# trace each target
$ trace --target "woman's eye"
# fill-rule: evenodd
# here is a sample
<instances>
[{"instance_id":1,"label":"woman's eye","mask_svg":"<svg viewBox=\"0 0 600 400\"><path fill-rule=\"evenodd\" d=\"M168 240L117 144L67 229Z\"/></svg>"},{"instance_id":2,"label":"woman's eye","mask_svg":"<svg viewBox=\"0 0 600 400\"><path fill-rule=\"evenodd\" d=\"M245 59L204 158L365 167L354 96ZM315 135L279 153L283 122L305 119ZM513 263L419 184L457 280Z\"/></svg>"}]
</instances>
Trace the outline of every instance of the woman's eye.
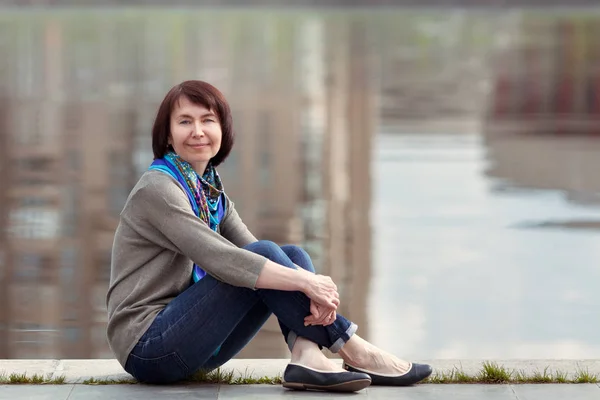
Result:
<instances>
[{"instance_id":1,"label":"woman's eye","mask_svg":"<svg viewBox=\"0 0 600 400\"><path fill-rule=\"evenodd\" d=\"M179 123L181 124L188 124L191 122L187 120L184 120Z\"/></svg>"}]
</instances>

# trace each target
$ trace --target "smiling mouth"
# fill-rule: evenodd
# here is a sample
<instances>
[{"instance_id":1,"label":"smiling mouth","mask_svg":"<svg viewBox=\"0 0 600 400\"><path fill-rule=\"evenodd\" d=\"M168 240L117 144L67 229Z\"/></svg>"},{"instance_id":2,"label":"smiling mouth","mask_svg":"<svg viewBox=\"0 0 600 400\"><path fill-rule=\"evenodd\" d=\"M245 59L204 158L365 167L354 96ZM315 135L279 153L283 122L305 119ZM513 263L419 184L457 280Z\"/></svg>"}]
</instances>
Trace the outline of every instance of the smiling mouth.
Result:
<instances>
[{"instance_id":1,"label":"smiling mouth","mask_svg":"<svg viewBox=\"0 0 600 400\"><path fill-rule=\"evenodd\" d=\"M209 146L209 144L205 143L207 144L191 144L187 146L189 146L195 148L200 148Z\"/></svg>"}]
</instances>

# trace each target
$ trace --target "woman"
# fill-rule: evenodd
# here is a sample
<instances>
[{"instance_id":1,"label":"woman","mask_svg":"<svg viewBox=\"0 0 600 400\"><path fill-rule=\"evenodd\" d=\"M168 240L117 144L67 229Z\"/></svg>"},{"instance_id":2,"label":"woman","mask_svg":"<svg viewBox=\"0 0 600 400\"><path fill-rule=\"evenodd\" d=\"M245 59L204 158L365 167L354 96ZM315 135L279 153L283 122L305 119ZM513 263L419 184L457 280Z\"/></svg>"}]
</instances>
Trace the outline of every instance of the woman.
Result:
<instances>
[{"instance_id":1,"label":"woman","mask_svg":"<svg viewBox=\"0 0 600 400\"><path fill-rule=\"evenodd\" d=\"M308 253L296 246L279 246L271 242L257 240L243 223L225 192L215 168L224 161L232 149L234 138L230 108L222 94L210 84L200 81L186 81L171 89L159 107L152 134L152 143L155 160L133 189L123 209L114 239L110 285L107 296L109 319L107 332L110 346L124 369L141 382L168 383L184 379L195 371L215 369L234 357L256 334L272 313L278 318L283 336L291 352L291 361L284 373L284 387L296 389L314 389L338 391L357 391L371 384L408 385L426 378L431 372L430 366L408 363L382 351L356 335L357 326L335 312L340 303L336 285L329 277L316 274ZM344 359L343 368L326 357L321 351L322 346L339 355Z\"/></svg>"}]
</instances>

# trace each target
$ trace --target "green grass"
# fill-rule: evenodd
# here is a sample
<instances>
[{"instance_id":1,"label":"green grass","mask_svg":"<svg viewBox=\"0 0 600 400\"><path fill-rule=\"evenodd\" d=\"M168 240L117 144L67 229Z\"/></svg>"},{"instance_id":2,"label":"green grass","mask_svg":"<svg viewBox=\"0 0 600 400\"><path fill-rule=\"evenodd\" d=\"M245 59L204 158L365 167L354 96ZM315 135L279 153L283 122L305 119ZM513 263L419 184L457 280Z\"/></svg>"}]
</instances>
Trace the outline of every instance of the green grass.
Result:
<instances>
[{"instance_id":1,"label":"green grass","mask_svg":"<svg viewBox=\"0 0 600 400\"><path fill-rule=\"evenodd\" d=\"M267 377L267 376L258 378L252 377L252 375L247 369L241 376L235 377L233 371L222 371L220 368L209 372L207 371L200 371L191 376L188 381L195 383L227 384L235 385L250 384L269 384L273 385L282 383L282 376L272 377Z\"/></svg>"},{"instance_id":2,"label":"green grass","mask_svg":"<svg viewBox=\"0 0 600 400\"><path fill-rule=\"evenodd\" d=\"M548 366L542 371L536 371L528 374L522 370L510 370L505 367L492 362L483 362L481 371L474 375L469 375L460 369L456 367L450 371L446 371L435 373L422 383L443 384L532 384L555 383L596 383L600 382L600 376L597 374L593 374L587 370L577 370L570 379L566 372L558 370L551 372Z\"/></svg>"},{"instance_id":3,"label":"green grass","mask_svg":"<svg viewBox=\"0 0 600 400\"><path fill-rule=\"evenodd\" d=\"M49 374L45 377L40 374L34 374L28 377L26 373L19 374L15 373L7 374L3 372L0 375L0 384L65 384L65 376L52 377L53 374Z\"/></svg>"},{"instance_id":4,"label":"green grass","mask_svg":"<svg viewBox=\"0 0 600 400\"><path fill-rule=\"evenodd\" d=\"M527 374L524 370L512 370L492 362L484 362L479 372L473 375L465 373L462 369L456 367L449 371L436 372L422 383L431 384L533 384L556 383L572 384L593 383L600 383L600 375L590 373L588 369L578 369L571 377L567 372L559 370L553 371L548 367L541 371L535 371ZM240 375L228 370L218 369L211 371L199 371L185 381L191 383L240 385L251 384L262 384L277 385L282 383L282 376L270 377L266 376L258 378L252 376L252 373L247 370ZM31 375L14 373L10 374L0 373L0 384L65 384L65 376L54 377L51 373L47 376L36 374ZM138 382L132 378L112 379L90 378L83 381L82 384L91 385L135 384Z\"/></svg>"},{"instance_id":5,"label":"green grass","mask_svg":"<svg viewBox=\"0 0 600 400\"><path fill-rule=\"evenodd\" d=\"M135 384L139 383L134 379L132 378L112 379L96 379L92 377L83 381L82 384L89 385L103 385L126 384Z\"/></svg>"}]
</instances>

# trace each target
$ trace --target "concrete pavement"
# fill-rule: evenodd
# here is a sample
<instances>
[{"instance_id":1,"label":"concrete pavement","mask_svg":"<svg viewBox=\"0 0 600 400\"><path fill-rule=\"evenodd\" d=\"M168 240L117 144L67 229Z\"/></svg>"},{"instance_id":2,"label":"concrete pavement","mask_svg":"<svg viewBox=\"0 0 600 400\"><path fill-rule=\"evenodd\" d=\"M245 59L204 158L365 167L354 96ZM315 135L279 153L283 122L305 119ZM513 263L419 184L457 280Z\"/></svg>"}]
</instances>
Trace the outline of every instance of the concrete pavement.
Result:
<instances>
[{"instance_id":1,"label":"concrete pavement","mask_svg":"<svg viewBox=\"0 0 600 400\"><path fill-rule=\"evenodd\" d=\"M335 394L319 392L299 392L286 390L279 385L189 385L161 386L136 385L89 385L67 384L65 385L8 385L0 386L0 400L18 400L22 399L41 400L107 400L118 399L139 400L166 399L301 399L317 398L340 399L358 399L381 400L385 399L420 400L440 399L447 400L549 400L600 400L600 386L595 384L483 385L461 385L427 384L404 388L370 387L355 394Z\"/></svg>"}]
</instances>

